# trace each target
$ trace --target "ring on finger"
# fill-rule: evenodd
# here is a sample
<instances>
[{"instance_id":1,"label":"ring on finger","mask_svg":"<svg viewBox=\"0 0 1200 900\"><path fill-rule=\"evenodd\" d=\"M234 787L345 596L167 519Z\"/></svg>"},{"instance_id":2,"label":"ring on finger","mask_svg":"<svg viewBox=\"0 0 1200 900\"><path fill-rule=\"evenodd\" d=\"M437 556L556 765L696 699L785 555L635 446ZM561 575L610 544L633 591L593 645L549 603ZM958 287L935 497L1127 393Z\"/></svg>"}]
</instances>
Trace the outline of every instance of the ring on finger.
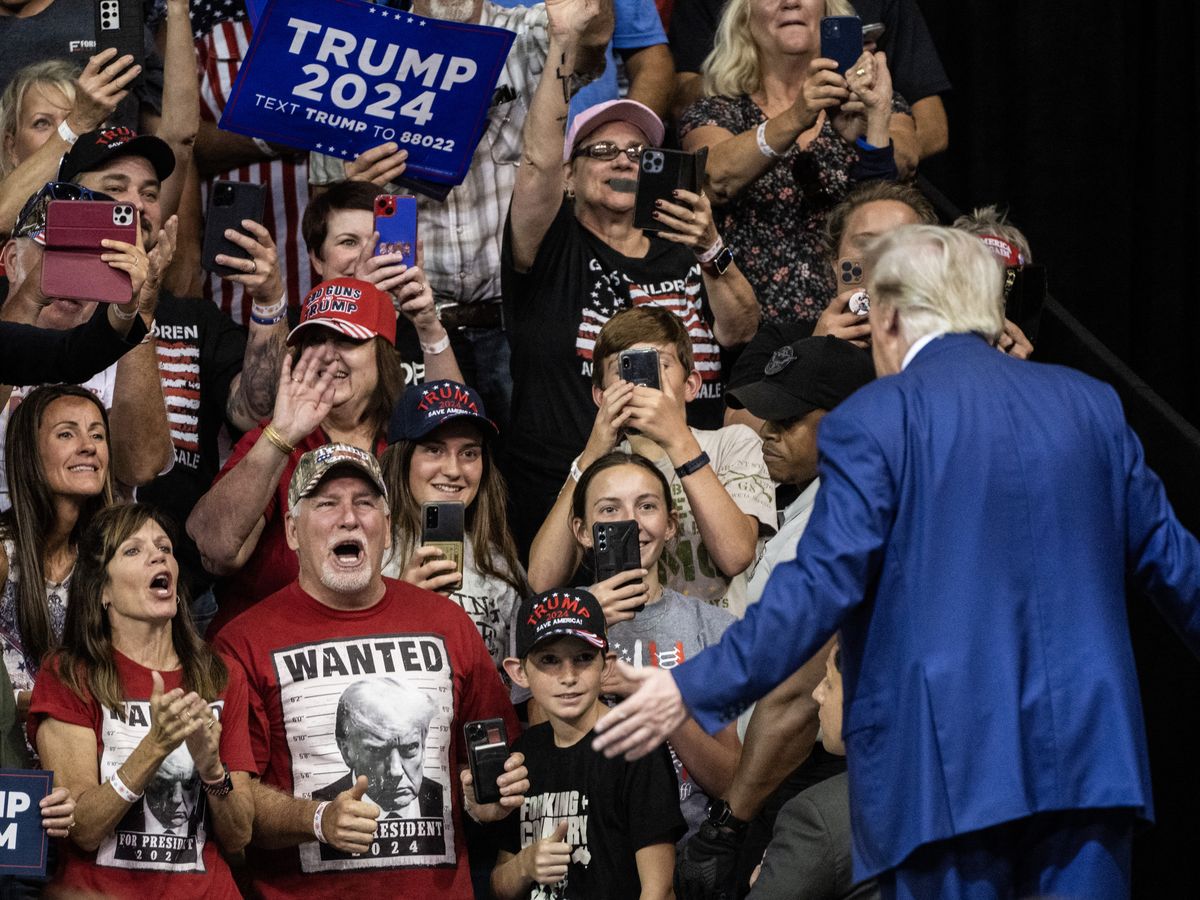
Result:
<instances>
[{"instance_id":1,"label":"ring on finger","mask_svg":"<svg viewBox=\"0 0 1200 900\"><path fill-rule=\"evenodd\" d=\"M257 260L251 260L251 264L252 266L251 270L251 274L257 274Z\"/></svg>"}]
</instances>

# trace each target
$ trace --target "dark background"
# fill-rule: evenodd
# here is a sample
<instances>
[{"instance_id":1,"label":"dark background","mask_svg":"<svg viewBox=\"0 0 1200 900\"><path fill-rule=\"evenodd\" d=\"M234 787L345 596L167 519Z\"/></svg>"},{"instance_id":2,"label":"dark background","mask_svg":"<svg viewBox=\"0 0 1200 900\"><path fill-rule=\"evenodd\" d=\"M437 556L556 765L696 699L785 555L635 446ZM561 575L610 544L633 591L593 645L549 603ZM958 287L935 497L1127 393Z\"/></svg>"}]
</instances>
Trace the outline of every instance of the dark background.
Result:
<instances>
[{"instance_id":1,"label":"dark background","mask_svg":"<svg viewBox=\"0 0 1200 900\"><path fill-rule=\"evenodd\" d=\"M1050 0L1012 4L986 0L918 0L955 90L944 98L950 121L950 151L921 167L925 176L959 207L996 203L1009 208L1011 220L1029 236L1035 259L1048 266L1051 294L1034 358L1073 365L1115 385L1183 524L1200 535L1200 431L1200 358L1193 348L1198 316L1190 267L1198 252L1197 182L1200 171L1200 146L1195 140L1200 62L1195 49L1199 15L1194 3L1155 1L1127 3ZM1135 843L1133 897L1200 897L1200 665L1145 598L1131 589L1129 608L1150 746L1157 824L1139 835Z\"/></svg>"}]
</instances>

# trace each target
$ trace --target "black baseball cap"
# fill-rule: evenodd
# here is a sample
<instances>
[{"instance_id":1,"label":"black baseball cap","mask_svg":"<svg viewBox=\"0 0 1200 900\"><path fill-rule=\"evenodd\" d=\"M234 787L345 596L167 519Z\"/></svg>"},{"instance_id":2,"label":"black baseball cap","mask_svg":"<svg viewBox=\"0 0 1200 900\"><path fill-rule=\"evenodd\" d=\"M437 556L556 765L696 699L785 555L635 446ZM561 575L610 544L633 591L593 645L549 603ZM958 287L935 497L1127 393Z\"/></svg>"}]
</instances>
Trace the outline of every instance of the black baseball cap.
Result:
<instances>
[{"instance_id":1,"label":"black baseball cap","mask_svg":"<svg viewBox=\"0 0 1200 900\"><path fill-rule=\"evenodd\" d=\"M726 395L727 403L731 408L745 408L756 417L770 421L777 421L803 416L817 409L831 410L855 391L875 378L875 371L870 352L859 348L846 341L830 336L803 338L778 349L767 362L760 379L729 390Z\"/></svg>"},{"instance_id":2,"label":"black baseball cap","mask_svg":"<svg viewBox=\"0 0 1200 900\"><path fill-rule=\"evenodd\" d=\"M464 384L450 380L438 380L408 387L395 407L388 430L388 444L403 440L419 440L440 426L452 420L476 421L487 438L498 434L497 426L487 417L482 399L476 391Z\"/></svg>"},{"instance_id":3,"label":"black baseball cap","mask_svg":"<svg viewBox=\"0 0 1200 900\"><path fill-rule=\"evenodd\" d=\"M165 181L174 171L176 164L174 153L166 142L155 136L138 134L129 128L122 126L95 130L81 135L68 153L63 157L58 174L59 181L75 181L80 174L93 170L120 156L138 156L147 159L153 168L159 181Z\"/></svg>"},{"instance_id":4,"label":"black baseball cap","mask_svg":"<svg viewBox=\"0 0 1200 900\"><path fill-rule=\"evenodd\" d=\"M515 650L518 658L524 658L540 643L548 639L566 636L578 638L604 652L608 649L604 610L594 595L584 589L557 589L544 592L523 601L518 612Z\"/></svg>"}]
</instances>

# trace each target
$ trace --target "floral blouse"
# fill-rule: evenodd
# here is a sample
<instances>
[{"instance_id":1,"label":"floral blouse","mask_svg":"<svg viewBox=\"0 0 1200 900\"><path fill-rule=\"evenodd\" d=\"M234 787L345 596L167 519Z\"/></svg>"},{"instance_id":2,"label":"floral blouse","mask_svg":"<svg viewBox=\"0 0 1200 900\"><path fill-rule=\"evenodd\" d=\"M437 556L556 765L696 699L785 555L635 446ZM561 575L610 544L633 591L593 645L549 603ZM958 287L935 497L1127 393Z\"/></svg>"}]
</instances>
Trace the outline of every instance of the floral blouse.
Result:
<instances>
[{"instance_id":1,"label":"floral blouse","mask_svg":"<svg viewBox=\"0 0 1200 900\"><path fill-rule=\"evenodd\" d=\"M735 252L737 264L754 289L765 321L786 322L815 321L836 294L832 270L823 240L827 213L845 197L852 184L849 172L858 159L858 149L840 136L827 117L819 133L803 151L797 144L727 204L714 210L718 230ZM716 125L736 134L755 128L768 117L748 95L701 97L682 114L680 138L699 126ZM892 104L895 112L910 113L909 105L897 94Z\"/></svg>"}]
</instances>

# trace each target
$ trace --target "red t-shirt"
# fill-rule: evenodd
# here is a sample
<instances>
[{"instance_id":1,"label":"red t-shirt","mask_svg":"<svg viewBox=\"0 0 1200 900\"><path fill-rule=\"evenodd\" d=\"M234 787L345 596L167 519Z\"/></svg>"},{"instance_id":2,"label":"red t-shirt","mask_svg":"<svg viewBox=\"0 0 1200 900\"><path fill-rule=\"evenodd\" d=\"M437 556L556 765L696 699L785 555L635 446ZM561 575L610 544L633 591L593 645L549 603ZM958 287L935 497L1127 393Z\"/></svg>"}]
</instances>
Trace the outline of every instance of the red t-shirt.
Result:
<instances>
[{"instance_id":1,"label":"red t-shirt","mask_svg":"<svg viewBox=\"0 0 1200 900\"><path fill-rule=\"evenodd\" d=\"M119 897L237 898L241 896L213 838L211 818L195 767L185 742L166 759L144 793L95 852L86 852L66 840L55 884L91 895ZM31 743L35 742L38 725L47 717L92 729L96 735L99 777L106 781L150 730L149 700L152 690L151 670L114 651L126 702L126 722L92 698L82 699L60 681L53 666L42 667L32 693L28 730ZM230 664L227 688L211 706L222 722L221 758L231 771L257 773L247 728L248 702L245 678L236 664ZM182 670L161 672L166 692L182 685Z\"/></svg>"},{"instance_id":2,"label":"red t-shirt","mask_svg":"<svg viewBox=\"0 0 1200 900\"><path fill-rule=\"evenodd\" d=\"M494 664L471 618L446 597L386 578L382 601L365 610L337 611L318 602L295 583L253 607L223 629L217 640L221 651L242 664L250 686L251 742L265 784L304 799L332 799L352 785L356 755L367 744L409 754L408 789L403 797L393 784L391 804L372 774L366 797L383 809L372 850L356 858L314 840L286 850L249 849L252 874L263 897L325 897L345 900L351 890L364 897L471 898L472 892L466 849L462 836L458 770L465 761L462 726L475 719L502 718L512 738L520 729ZM334 733L339 707L353 711L353 744L344 753Z\"/></svg>"},{"instance_id":3,"label":"red t-shirt","mask_svg":"<svg viewBox=\"0 0 1200 900\"><path fill-rule=\"evenodd\" d=\"M300 441L286 463L274 494L263 513L265 524L255 549L242 569L221 581L216 590L219 610L208 630L210 636L216 635L226 624L260 600L280 590L297 579L299 572L298 555L287 545L284 519L287 511L288 491L293 472L302 454L331 442L322 429L318 428ZM224 477L246 456L262 434L262 426L244 435L235 447L214 483ZM377 456L387 444L381 443L377 448Z\"/></svg>"}]
</instances>

